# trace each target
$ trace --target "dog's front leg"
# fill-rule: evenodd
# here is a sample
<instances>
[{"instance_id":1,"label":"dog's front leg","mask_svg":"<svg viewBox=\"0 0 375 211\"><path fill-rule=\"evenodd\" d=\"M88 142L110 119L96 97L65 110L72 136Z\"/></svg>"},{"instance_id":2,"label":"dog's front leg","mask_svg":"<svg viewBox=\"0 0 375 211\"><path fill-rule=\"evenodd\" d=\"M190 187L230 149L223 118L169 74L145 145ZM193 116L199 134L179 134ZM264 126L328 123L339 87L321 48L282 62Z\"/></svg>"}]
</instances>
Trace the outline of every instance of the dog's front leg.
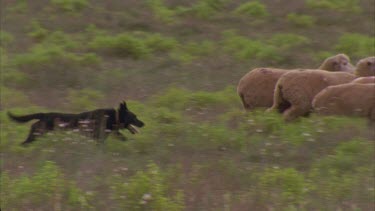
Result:
<instances>
[{"instance_id":1,"label":"dog's front leg","mask_svg":"<svg viewBox=\"0 0 375 211\"><path fill-rule=\"evenodd\" d=\"M117 130L115 132L114 130L114 135L122 141L127 141L128 139L121 133Z\"/></svg>"}]
</instances>

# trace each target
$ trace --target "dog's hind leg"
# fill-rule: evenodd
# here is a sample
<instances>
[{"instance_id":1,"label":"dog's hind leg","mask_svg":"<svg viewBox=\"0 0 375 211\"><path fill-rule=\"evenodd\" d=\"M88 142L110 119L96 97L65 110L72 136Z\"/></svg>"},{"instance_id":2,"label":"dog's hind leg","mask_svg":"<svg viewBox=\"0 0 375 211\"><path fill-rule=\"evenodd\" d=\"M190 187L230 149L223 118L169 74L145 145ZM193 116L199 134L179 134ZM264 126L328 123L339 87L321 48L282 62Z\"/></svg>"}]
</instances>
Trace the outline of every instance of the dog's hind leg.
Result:
<instances>
[{"instance_id":1,"label":"dog's hind leg","mask_svg":"<svg viewBox=\"0 0 375 211\"><path fill-rule=\"evenodd\" d=\"M37 136L43 135L46 131L46 124L40 121L39 121L35 123L31 126L31 128L29 134L27 138L23 143L22 141L22 145L26 145L34 141Z\"/></svg>"}]
</instances>

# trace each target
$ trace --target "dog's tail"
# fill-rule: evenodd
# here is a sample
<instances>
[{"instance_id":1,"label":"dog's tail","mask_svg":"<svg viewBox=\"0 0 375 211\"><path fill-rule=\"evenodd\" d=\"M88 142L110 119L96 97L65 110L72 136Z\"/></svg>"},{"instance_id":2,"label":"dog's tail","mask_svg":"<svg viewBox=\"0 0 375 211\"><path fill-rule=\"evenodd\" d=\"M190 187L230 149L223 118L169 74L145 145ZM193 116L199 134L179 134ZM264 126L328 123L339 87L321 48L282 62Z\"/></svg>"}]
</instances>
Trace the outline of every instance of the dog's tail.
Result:
<instances>
[{"instance_id":1,"label":"dog's tail","mask_svg":"<svg viewBox=\"0 0 375 211\"><path fill-rule=\"evenodd\" d=\"M9 117L10 118L15 121L20 122L25 122L29 121L33 119L42 119L44 115L43 113L37 113L28 115L18 116L15 115L9 112L7 112L7 113Z\"/></svg>"}]
</instances>

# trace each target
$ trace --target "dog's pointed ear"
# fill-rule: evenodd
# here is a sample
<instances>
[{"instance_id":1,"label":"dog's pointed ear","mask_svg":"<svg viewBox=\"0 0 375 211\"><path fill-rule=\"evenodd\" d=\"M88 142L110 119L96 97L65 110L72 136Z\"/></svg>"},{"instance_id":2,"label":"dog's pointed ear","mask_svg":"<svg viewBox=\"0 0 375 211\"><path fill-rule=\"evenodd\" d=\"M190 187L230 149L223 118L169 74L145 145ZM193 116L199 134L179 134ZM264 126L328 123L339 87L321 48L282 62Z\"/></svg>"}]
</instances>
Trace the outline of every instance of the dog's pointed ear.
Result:
<instances>
[{"instance_id":1,"label":"dog's pointed ear","mask_svg":"<svg viewBox=\"0 0 375 211\"><path fill-rule=\"evenodd\" d=\"M122 109L127 110L127 106L125 101L123 101L120 105L120 109Z\"/></svg>"}]
</instances>

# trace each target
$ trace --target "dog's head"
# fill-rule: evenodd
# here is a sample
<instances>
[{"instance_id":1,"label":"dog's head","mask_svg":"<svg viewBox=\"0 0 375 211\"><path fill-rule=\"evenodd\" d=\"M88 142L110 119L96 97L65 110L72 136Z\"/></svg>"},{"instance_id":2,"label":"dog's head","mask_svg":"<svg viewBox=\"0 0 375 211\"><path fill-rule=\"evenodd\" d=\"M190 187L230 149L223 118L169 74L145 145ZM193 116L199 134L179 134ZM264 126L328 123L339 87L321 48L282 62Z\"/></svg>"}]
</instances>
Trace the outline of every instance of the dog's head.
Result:
<instances>
[{"instance_id":1,"label":"dog's head","mask_svg":"<svg viewBox=\"0 0 375 211\"><path fill-rule=\"evenodd\" d=\"M118 113L119 111L119 123L123 125L123 127L128 129L132 134L138 133L138 131L136 127L143 127L144 125L144 123L140 120L139 120L135 114L128 109L125 101L123 101L119 106Z\"/></svg>"}]
</instances>

